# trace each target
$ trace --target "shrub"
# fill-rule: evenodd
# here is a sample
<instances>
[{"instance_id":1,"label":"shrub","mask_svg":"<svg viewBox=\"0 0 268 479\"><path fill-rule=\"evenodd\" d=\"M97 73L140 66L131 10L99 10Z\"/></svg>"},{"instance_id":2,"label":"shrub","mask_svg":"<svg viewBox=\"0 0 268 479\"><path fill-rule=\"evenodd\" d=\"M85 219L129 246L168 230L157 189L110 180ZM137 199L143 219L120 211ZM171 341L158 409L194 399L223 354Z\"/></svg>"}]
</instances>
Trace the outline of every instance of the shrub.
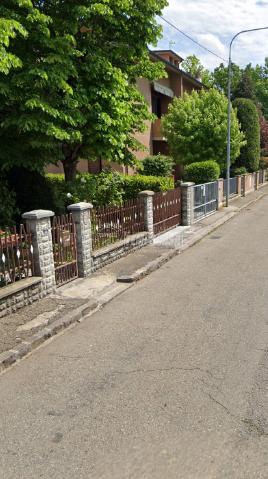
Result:
<instances>
[{"instance_id":1,"label":"shrub","mask_svg":"<svg viewBox=\"0 0 268 479\"><path fill-rule=\"evenodd\" d=\"M207 160L209 161L199 162L193 163L185 167L184 174L184 179L187 181L191 181L197 184L200 184L209 182L214 181L218 179L220 175L220 168L217 162L211 160Z\"/></svg>"},{"instance_id":2,"label":"shrub","mask_svg":"<svg viewBox=\"0 0 268 479\"><path fill-rule=\"evenodd\" d=\"M237 167L239 168L235 168L231 170L231 176L235 176L247 174L247 169L244 167Z\"/></svg>"},{"instance_id":3,"label":"shrub","mask_svg":"<svg viewBox=\"0 0 268 479\"><path fill-rule=\"evenodd\" d=\"M149 156L142 161L142 166L139 170L139 174L150 176L162 176L164 177L171 176L174 165L174 162L172 158L164 155L159 154L154 156Z\"/></svg>"},{"instance_id":4,"label":"shrub","mask_svg":"<svg viewBox=\"0 0 268 479\"><path fill-rule=\"evenodd\" d=\"M247 143L241 149L240 155L235 162L235 166L239 167L241 166L245 167L247 171L252 172L257 171L259 167L260 155L260 130L259 117L257 109L255 105L252 100L244 98L238 98L233 102L233 106L237 109L237 115L243 132Z\"/></svg>"},{"instance_id":5,"label":"shrub","mask_svg":"<svg viewBox=\"0 0 268 479\"><path fill-rule=\"evenodd\" d=\"M146 176L141 175L131 176L126 176L113 172L103 172L97 175L83 174L77 175L76 179L71 182L64 182L64 175L59 175L47 174L47 181L53 189L53 204L57 206L54 212L59 213L65 210L66 206L72 203L83 201L91 202L95 206L119 204L126 200L136 198L139 192L144 190L163 191L174 188L174 183L173 178Z\"/></svg>"},{"instance_id":6,"label":"shrub","mask_svg":"<svg viewBox=\"0 0 268 479\"><path fill-rule=\"evenodd\" d=\"M146 190L150 190L156 192L162 191L166 191L174 188L174 182L173 178L169 177L160 177L150 176L137 175L133 176L124 176L124 199L126 200L136 198L139 192Z\"/></svg>"}]
</instances>

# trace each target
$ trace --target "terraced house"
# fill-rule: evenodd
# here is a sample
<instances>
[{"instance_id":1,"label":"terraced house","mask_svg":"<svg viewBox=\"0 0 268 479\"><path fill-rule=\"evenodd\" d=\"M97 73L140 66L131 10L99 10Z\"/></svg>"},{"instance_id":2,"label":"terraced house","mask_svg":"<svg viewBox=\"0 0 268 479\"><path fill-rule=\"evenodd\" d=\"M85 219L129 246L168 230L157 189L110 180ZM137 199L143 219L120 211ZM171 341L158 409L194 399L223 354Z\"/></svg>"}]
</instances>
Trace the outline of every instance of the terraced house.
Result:
<instances>
[{"instance_id":1,"label":"terraced house","mask_svg":"<svg viewBox=\"0 0 268 479\"><path fill-rule=\"evenodd\" d=\"M174 97L181 97L184 92L190 92L193 90L201 90L203 85L200 81L182 70L179 66L183 60L178 54L171 50L159 50L150 52L150 57L152 62L160 61L164 63L167 74L166 78L151 82L149 80L141 78L136 81L139 89L144 96L148 104L149 109L156 115L157 119L153 122L148 122L146 132L142 133L137 133L136 138L146 147L146 151L138 151L136 155L138 159L142 159L150 154L168 154L168 144L161 131L161 117L168 112L168 106ZM99 173L105 165L105 161L94 161L80 160L78 167L79 171L87 171L93 173ZM134 171L121 165L113 164L114 169L122 172L131 174ZM50 166L49 172L62 172L61 167Z\"/></svg>"}]
</instances>

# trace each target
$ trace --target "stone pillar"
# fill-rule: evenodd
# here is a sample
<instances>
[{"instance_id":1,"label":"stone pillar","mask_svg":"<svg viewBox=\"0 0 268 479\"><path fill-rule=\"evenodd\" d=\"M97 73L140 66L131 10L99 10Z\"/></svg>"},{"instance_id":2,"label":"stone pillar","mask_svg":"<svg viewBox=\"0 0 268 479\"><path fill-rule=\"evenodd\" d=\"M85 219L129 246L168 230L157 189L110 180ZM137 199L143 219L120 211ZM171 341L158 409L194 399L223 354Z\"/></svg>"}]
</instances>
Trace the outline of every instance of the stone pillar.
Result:
<instances>
[{"instance_id":1,"label":"stone pillar","mask_svg":"<svg viewBox=\"0 0 268 479\"><path fill-rule=\"evenodd\" d=\"M84 202L68 205L68 209L72 215L76 228L77 248L78 276L83 278L87 277L91 274L92 270L92 246L91 223L91 209L93 208L92 204Z\"/></svg>"},{"instance_id":2,"label":"stone pillar","mask_svg":"<svg viewBox=\"0 0 268 479\"><path fill-rule=\"evenodd\" d=\"M44 296L54 291L56 286L55 279L55 273L53 249L51 230L51 222L50 218L54 216L54 212L45 210L33 210L22 215L23 219L26 220L27 226L32 235L33 255L34 267L35 275L42 277L42 295Z\"/></svg>"},{"instance_id":3,"label":"stone pillar","mask_svg":"<svg viewBox=\"0 0 268 479\"><path fill-rule=\"evenodd\" d=\"M182 225L185 226L189 226L193 224L194 220L194 187L195 183L189 182L184 182L180 184L182 195Z\"/></svg>"},{"instance_id":4,"label":"stone pillar","mask_svg":"<svg viewBox=\"0 0 268 479\"><path fill-rule=\"evenodd\" d=\"M258 170L255 174L255 189L258 190L259 188L259 172Z\"/></svg>"},{"instance_id":5,"label":"stone pillar","mask_svg":"<svg viewBox=\"0 0 268 479\"><path fill-rule=\"evenodd\" d=\"M154 234L153 221L153 200L154 192L152 191L146 190L148 191L143 191L139 193L139 197L143 198L144 204L144 210L145 226L145 230L149 233L149 237L150 241L153 241Z\"/></svg>"},{"instance_id":6,"label":"stone pillar","mask_svg":"<svg viewBox=\"0 0 268 479\"><path fill-rule=\"evenodd\" d=\"M244 173L241 177L241 196L245 197L246 195L246 179L247 175L245 174Z\"/></svg>"},{"instance_id":7,"label":"stone pillar","mask_svg":"<svg viewBox=\"0 0 268 479\"><path fill-rule=\"evenodd\" d=\"M219 178L217 181L218 187L218 192L217 205L217 209L221 208L224 204L224 180L223 178Z\"/></svg>"},{"instance_id":8,"label":"stone pillar","mask_svg":"<svg viewBox=\"0 0 268 479\"><path fill-rule=\"evenodd\" d=\"M236 176L237 180L237 195L240 196L242 195L242 179L241 175L237 175L239 176Z\"/></svg>"}]
</instances>

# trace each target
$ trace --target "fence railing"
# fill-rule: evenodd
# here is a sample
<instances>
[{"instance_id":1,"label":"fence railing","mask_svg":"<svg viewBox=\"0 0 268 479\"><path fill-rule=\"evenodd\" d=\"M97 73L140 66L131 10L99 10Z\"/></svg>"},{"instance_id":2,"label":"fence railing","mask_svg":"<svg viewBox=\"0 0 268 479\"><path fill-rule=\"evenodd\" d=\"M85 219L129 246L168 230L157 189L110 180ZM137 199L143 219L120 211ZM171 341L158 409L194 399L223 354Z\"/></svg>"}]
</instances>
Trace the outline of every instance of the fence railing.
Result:
<instances>
[{"instance_id":1,"label":"fence railing","mask_svg":"<svg viewBox=\"0 0 268 479\"><path fill-rule=\"evenodd\" d=\"M203 184L194 186L194 221L197 221L204 217L209 215L216 211L217 207L218 187L218 182L211 182Z\"/></svg>"},{"instance_id":2,"label":"fence railing","mask_svg":"<svg viewBox=\"0 0 268 479\"><path fill-rule=\"evenodd\" d=\"M236 195L238 192L238 188L237 177L234 177L229 179L229 195L232 196ZM223 185L223 189L224 197L226 196L227 188L227 184L228 180L226 179L225 178Z\"/></svg>"},{"instance_id":3,"label":"fence railing","mask_svg":"<svg viewBox=\"0 0 268 479\"><path fill-rule=\"evenodd\" d=\"M180 187L166 192L162 192L156 193L153 197L153 214L154 230L154 234L158 234L168 229L181 224L181 191Z\"/></svg>"},{"instance_id":4,"label":"fence railing","mask_svg":"<svg viewBox=\"0 0 268 479\"><path fill-rule=\"evenodd\" d=\"M8 231L0 231L0 288L16 282L25 279L34 275L33 250L31 234L27 231L25 226L23 224L16 228L12 228Z\"/></svg>"},{"instance_id":5,"label":"fence railing","mask_svg":"<svg viewBox=\"0 0 268 479\"><path fill-rule=\"evenodd\" d=\"M67 214L60 216L54 216L52 220L52 224L51 228L53 249L55 272L55 277L57 286L64 284L78 277L77 259L76 236L76 228L71 214Z\"/></svg>"},{"instance_id":6,"label":"fence railing","mask_svg":"<svg viewBox=\"0 0 268 479\"><path fill-rule=\"evenodd\" d=\"M141 232L145 230L144 206L144 202L142 198L138 198L129 201L120 206L101 207L92 210L91 215L92 241L92 246L93 250L96 250L114 243L125 238L130 235Z\"/></svg>"},{"instance_id":7,"label":"fence railing","mask_svg":"<svg viewBox=\"0 0 268 479\"><path fill-rule=\"evenodd\" d=\"M265 179L264 176L265 174L264 170L260 170L259 173L259 184L263 184Z\"/></svg>"}]
</instances>

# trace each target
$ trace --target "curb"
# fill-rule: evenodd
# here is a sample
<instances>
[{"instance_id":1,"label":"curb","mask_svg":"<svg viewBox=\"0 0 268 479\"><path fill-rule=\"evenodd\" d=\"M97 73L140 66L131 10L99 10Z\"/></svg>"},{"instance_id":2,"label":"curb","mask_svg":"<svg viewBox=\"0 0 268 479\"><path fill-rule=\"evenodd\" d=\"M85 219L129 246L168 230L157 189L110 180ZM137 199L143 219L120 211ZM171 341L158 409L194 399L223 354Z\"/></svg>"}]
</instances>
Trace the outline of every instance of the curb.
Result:
<instances>
[{"instance_id":1,"label":"curb","mask_svg":"<svg viewBox=\"0 0 268 479\"><path fill-rule=\"evenodd\" d=\"M156 259L150 262L145 266L137 270L131 275L123 275L118 277L116 282L112 285L111 290L102 294L97 301L89 301L76 309L75 312L71 312L62 318L58 319L40 331L32 335L28 340L21 343L13 349L0 353L0 374L13 364L25 357L37 348L48 339L51 338L60 332L72 326L90 316L99 310L113 299L131 287L137 282L159 268L174 257L182 253L199 242L205 237L238 214L238 213L247 208L251 205L257 202L268 194L268 192L263 194L234 211L230 212L213 224L206 227L183 245L183 246L167 252L163 254Z\"/></svg>"}]
</instances>

